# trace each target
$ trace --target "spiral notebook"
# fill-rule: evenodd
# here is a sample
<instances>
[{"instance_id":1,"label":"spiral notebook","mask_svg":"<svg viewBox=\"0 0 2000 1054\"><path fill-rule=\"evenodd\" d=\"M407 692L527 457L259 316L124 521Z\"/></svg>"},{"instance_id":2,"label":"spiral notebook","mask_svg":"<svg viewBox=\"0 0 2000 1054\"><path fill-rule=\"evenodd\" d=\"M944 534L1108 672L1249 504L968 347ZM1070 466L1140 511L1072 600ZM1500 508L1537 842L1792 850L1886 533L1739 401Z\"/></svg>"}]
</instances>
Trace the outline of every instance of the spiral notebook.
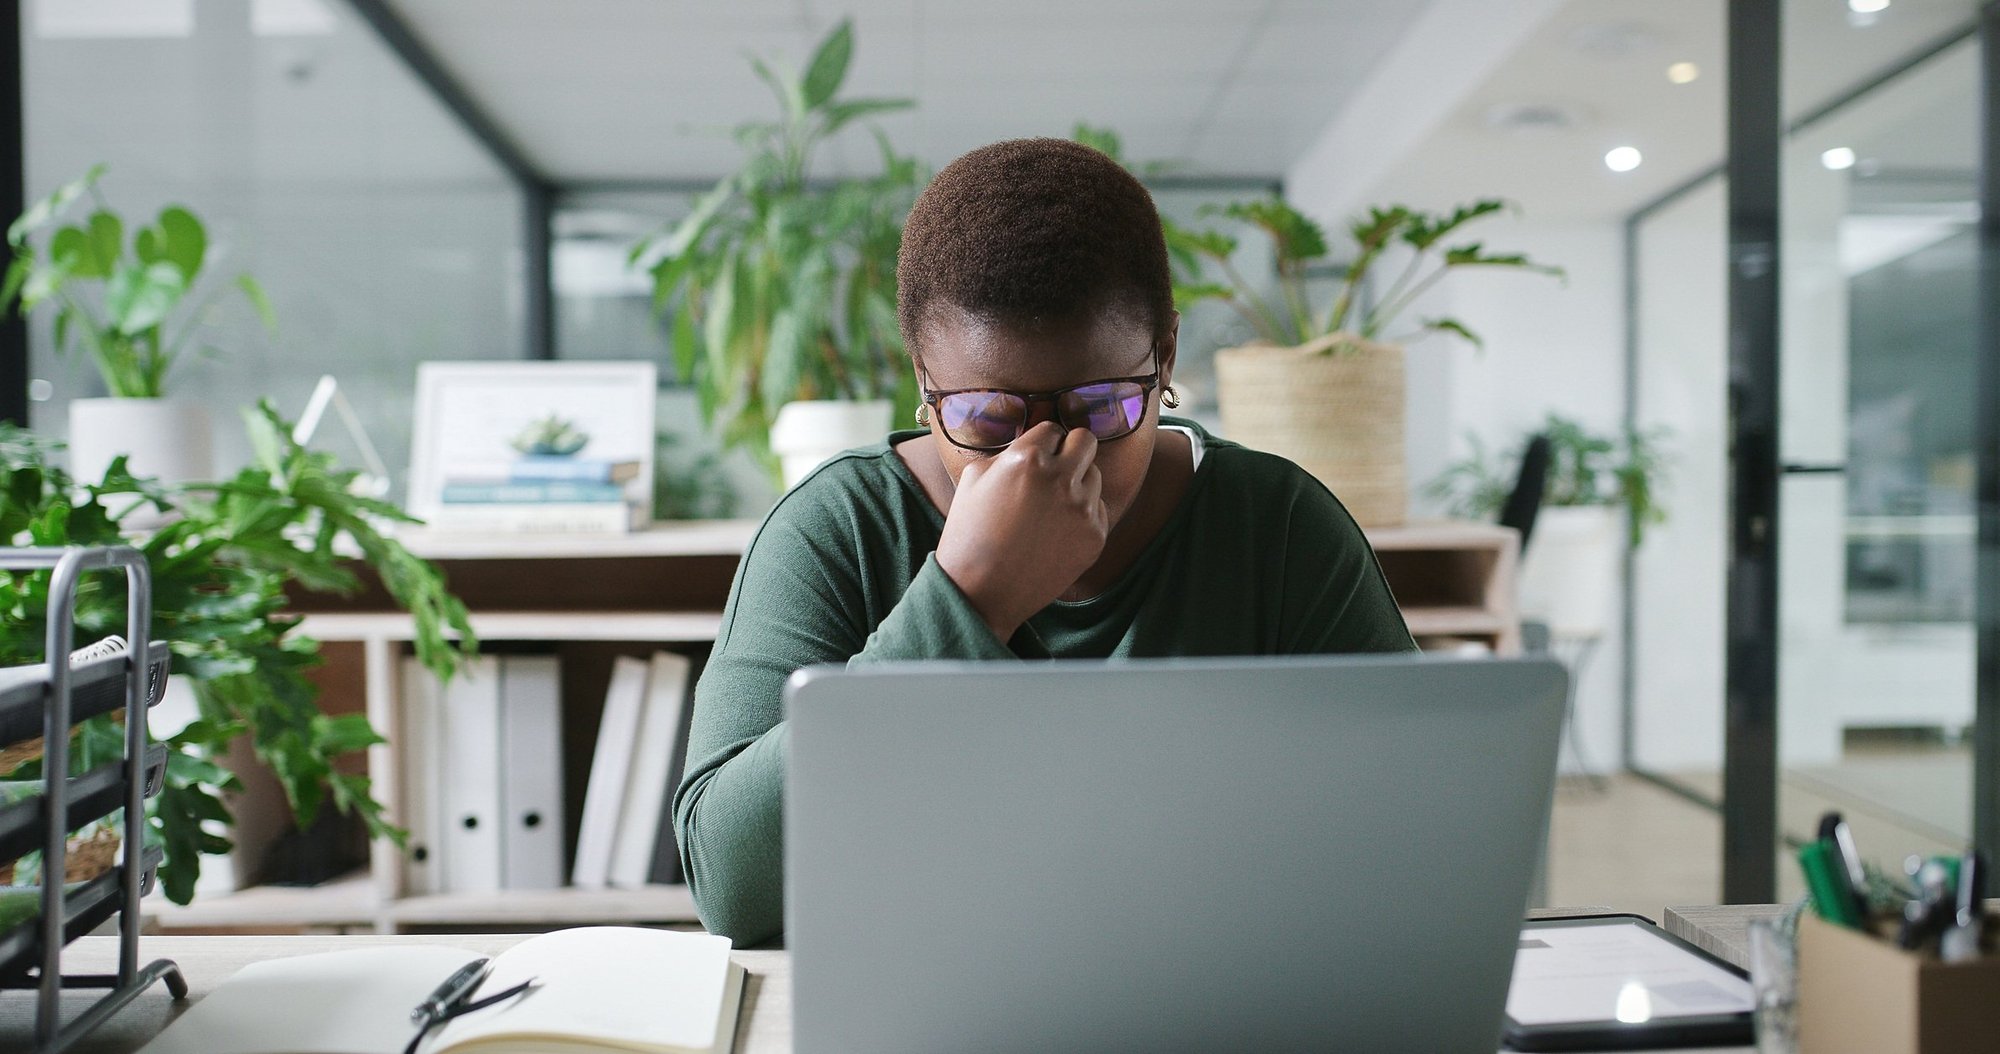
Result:
<instances>
[{"instance_id":1,"label":"spiral notebook","mask_svg":"<svg viewBox=\"0 0 2000 1054\"><path fill-rule=\"evenodd\" d=\"M538 985L516 999L454 1019L428 1036L419 1054L729 1054L733 1047L746 972L730 960L731 941L707 934L621 927L589 927L558 931L531 938L497 955L481 992L500 992L532 977ZM247 966L182 1015L140 1054L400 1054L415 1032L409 1013L452 973L478 955L463 949L437 945L382 945L273 960Z\"/></svg>"}]
</instances>

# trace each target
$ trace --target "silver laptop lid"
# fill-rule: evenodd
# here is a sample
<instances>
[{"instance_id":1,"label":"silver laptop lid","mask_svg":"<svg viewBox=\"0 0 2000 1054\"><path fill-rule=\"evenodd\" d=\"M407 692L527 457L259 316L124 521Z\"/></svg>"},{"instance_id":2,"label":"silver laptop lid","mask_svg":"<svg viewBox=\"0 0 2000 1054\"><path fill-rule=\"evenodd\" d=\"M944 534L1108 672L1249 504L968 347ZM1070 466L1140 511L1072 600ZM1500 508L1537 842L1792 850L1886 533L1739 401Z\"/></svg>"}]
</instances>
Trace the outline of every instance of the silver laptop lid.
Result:
<instances>
[{"instance_id":1,"label":"silver laptop lid","mask_svg":"<svg viewBox=\"0 0 2000 1054\"><path fill-rule=\"evenodd\" d=\"M1566 675L1554 662L1317 657L1279 659L913 664L850 672L829 666L802 671L791 680L786 828L788 944L793 951L796 1049L812 1052L1348 1050L1494 1051L1534 860L1548 816Z\"/></svg>"}]
</instances>

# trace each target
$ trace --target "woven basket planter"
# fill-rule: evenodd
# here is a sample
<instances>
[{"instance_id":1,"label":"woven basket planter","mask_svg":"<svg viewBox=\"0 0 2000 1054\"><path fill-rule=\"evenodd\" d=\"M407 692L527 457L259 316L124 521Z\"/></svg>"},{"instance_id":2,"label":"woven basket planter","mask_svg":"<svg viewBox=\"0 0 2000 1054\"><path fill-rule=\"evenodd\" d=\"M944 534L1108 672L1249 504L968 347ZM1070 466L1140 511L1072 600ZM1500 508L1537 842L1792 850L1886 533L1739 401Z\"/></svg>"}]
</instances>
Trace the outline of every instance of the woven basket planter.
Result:
<instances>
[{"instance_id":1,"label":"woven basket planter","mask_svg":"<svg viewBox=\"0 0 2000 1054\"><path fill-rule=\"evenodd\" d=\"M1299 346L1253 345L1218 351L1215 362L1223 431L1231 440L1290 459L1326 484L1364 528L1401 525L1408 515L1404 441L1404 353L1400 347L1370 342L1345 334L1334 334Z\"/></svg>"},{"instance_id":2,"label":"woven basket planter","mask_svg":"<svg viewBox=\"0 0 2000 1054\"><path fill-rule=\"evenodd\" d=\"M122 840L118 831L110 826L102 826L87 836L72 835L68 843L65 862L65 884L87 881L108 872L118 864ZM15 884L16 862L10 861L0 868L0 885Z\"/></svg>"}]
</instances>

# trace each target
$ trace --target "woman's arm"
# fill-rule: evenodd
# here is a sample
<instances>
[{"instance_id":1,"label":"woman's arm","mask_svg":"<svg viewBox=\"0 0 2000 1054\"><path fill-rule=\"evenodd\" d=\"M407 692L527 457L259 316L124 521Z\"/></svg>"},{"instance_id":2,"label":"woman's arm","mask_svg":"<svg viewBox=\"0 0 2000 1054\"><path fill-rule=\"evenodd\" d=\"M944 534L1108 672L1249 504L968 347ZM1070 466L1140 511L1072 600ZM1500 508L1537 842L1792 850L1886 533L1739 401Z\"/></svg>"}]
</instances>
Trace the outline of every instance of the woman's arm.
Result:
<instances>
[{"instance_id":1,"label":"woman's arm","mask_svg":"<svg viewBox=\"0 0 2000 1054\"><path fill-rule=\"evenodd\" d=\"M783 861L782 806L787 733L783 710L783 685L796 669L820 663L863 663L913 659L991 659L1012 657L931 556L900 597L872 597L853 554L868 542L834 522L810 522L782 507L762 528L743 559L715 648L696 689L685 771L674 800L675 825L683 866L704 925L744 946L769 941L783 930ZM893 603L885 618L869 633L866 612Z\"/></svg>"}]
</instances>

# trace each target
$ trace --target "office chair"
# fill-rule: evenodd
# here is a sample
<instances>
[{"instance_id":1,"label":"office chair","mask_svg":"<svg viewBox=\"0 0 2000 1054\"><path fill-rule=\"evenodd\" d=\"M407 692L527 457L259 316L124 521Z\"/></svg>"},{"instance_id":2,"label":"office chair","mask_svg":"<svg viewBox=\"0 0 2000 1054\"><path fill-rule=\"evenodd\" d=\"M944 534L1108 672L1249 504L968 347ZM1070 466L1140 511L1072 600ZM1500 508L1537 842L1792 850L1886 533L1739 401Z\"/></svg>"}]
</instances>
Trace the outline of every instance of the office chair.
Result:
<instances>
[{"instance_id":1,"label":"office chair","mask_svg":"<svg viewBox=\"0 0 2000 1054\"><path fill-rule=\"evenodd\" d=\"M1545 434L1535 434L1530 440L1523 454L1516 484L1500 510L1498 521L1501 526L1511 527L1519 531L1521 551L1525 554L1545 492L1548 471L1551 460L1551 442Z\"/></svg>"}]
</instances>

